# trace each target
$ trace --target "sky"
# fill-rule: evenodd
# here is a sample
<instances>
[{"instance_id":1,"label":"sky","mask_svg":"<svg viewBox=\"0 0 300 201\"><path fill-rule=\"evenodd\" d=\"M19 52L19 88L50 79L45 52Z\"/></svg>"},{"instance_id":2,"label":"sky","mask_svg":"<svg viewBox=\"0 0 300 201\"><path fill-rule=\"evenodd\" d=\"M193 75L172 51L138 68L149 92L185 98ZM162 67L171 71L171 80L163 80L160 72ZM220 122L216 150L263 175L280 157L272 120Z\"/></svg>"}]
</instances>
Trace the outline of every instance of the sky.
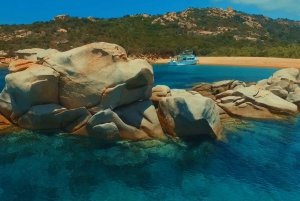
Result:
<instances>
[{"instance_id":1,"label":"sky","mask_svg":"<svg viewBox=\"0 0 300 201\"><path fill-rule=\"evenodd\" d=\"M300 0L84 0L70 0L66 1L62 0L52 0L48 1L32 0L28 1L20 0L7 0L1 2L0 13L0 24L29 24L38 21L48 21L57 15L63 14L67 14L73 17L87 17L89 16L101 18L112 18L121 17L128 14L130 15L137 14L163 14L169 12L175 12L182 11L190 7L199 8L215 7L225 9L229 6L235 10L245 12L251 14L261 14L268 17L275 18L285 18L295 20L300 20Z\"/></svg>"}]
</instances>

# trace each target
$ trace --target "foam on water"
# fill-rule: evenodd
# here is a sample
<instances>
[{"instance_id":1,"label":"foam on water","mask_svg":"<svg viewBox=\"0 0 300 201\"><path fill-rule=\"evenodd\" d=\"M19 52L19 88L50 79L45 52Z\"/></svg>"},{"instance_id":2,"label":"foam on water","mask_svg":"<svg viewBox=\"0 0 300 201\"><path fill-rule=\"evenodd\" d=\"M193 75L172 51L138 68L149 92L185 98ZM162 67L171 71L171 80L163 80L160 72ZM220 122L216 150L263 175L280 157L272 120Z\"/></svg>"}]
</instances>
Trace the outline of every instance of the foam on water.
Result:
<instances>
[{"instance_id":1,"label":"foam on water","mask_svg":"<svg viewBox=\"0 0 300 201\"><path fill-rule=\"evenodd\" d=\"M224 201L257 200L299 200L300 179L300 162L296 159L300 154L300 118L294 120L282 121L267 120L261 121L238 120L225 124L225 141L216 141L208 139L174 140L163 142L156 140L141 142L124 141L106 144L96 140L78 136L69 136L58 132L50 133L27 131L16 131L0 136L0 201L21 200L96 200L193 200L220 200ZM201 82L193 78L187 79L191 82ZM163 77L158 71L155 76ZM178 85L180 89L183 85Z\"/></svg>"}]
</instances>

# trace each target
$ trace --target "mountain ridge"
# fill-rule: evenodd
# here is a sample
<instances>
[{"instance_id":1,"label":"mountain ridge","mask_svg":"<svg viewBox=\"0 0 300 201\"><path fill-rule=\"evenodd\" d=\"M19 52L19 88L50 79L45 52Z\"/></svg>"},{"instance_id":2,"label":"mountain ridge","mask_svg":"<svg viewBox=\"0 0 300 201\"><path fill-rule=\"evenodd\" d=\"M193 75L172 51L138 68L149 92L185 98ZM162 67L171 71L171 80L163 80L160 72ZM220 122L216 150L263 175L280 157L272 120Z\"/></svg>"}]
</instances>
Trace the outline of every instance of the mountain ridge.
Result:
<instances>
[{"instance_id":1,"label":"mountain ridge","mask_svg":"<svg viewBox=\"0 0 300 201\"><path fill-rule=\"evenodd\" d=\"M27 25L0 25L0 50L6 51L9 55L13 55L13 52L19 49L32 48L52 48L63 51L89 43L98 41L116 43L124 47L129 55L154 55L164 58L178 54L185 48L192 49L200 56L256 56L269 57L300 58L300 38L298 37L300 29L300 21L284 19L274 19L266 17L262 15L254 15L234 10L230 7L226 10L215 8L189 8L181 12L170 12L160 15L136 14L138 15L126 15L120 18L112 18L108 19L91 17L85 18L72 17L68 15L60 15L53 18L53 20L45 22L37 22Z\"/></svg>"}]
</instances>

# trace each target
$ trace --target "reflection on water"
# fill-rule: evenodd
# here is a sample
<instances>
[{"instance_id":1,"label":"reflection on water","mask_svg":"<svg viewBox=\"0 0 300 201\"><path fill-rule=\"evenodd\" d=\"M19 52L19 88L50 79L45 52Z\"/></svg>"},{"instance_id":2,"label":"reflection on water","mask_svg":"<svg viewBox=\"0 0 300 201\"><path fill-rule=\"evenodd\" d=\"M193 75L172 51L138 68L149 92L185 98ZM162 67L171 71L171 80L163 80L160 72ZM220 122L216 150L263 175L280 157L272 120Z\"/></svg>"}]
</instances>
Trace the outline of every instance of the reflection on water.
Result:
<instances>
[{"instance_id":1,"label":"reflection on water","mask_svg":"<svg viewBox=\"0 0 300 201\"><path fill-rule=\"evenodd\" d=\"M300 121L297 117L295 120L285 121L273 121L269 120L259 121L237 120L225 124L225 141L214 141L209 139L171 140L164 142L156 140L139 142L129 141L124 141L106 144L96 140L78 136L69 136L57 132L53 134L49 133L14 130L9 134L0 134L0 200L32 200L119 200L220 200L224 201L257 200L299 200L300 179L300 163L297 159L300 154ZM156 83L163 83L164 76L159 72L155 75L163 80L156 78ZM183 73L186 80L198 83L187 75ZM177 74L173 74L174 79L178 79ZM196 73L190 73L191 77ZM178 85L180 89L183 85Z\"/></svg>"}]
</instances>

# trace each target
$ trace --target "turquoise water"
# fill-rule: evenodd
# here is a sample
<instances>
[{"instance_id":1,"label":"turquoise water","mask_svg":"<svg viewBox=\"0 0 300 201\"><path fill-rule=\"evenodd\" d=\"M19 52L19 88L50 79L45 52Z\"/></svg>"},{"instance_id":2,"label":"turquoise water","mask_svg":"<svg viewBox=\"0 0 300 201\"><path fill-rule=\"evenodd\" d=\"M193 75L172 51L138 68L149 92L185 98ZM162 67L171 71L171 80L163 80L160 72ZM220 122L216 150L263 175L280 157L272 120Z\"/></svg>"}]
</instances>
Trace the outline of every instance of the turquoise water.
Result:
<instances>
[{"instance_id":1,"label":"turquoise water","mask_svg":"<svg viewBox=\"0 0 300 201\"><path fill-rule=\"evenodd\" d=\"M16 132L0 136L0 200L77 200L175 200L212 200L216 201L265 200L299 200L300 194L300 162L298 158L300 154L300 118L287 121L252 121L238 120L233 124L226 124L225 136L226 140L220 141L193 139L189 141L177 141L161 142L156 140L144 142L133 142L125 141L108 144L104 144L99 141L77 136L67 136L61 133L54 134L28 131ZM252 69L242 68L246 71L235 68L225 67L196 67L181 69L172 67L169 72L170 83L166 81L166 67L154 66L156 83L169 85L173 87L183 88L188 83L213 81L231 78L250 81L255 81L270 76L275 69ZM228 76L229 71L232 76Z\"/></svg>"},{"instance_id":2,"label":"turquoise water","mask_svg":"<svg viewBox=\"0 0 300 201\"><path fill-rule=\"evenodd\" d=\"M208 83L224 80L231 80L231 79L244 81L247 82L255 82L264 79L269 78L272 74L278 70L273 68L264 68L242 67L235 67L213 66L176 66L158 65L154 65L155 77L155 84L166 84L172 88L191 88L195 83L204 82L210 82Z\"/></svg>"}]
</instances>

